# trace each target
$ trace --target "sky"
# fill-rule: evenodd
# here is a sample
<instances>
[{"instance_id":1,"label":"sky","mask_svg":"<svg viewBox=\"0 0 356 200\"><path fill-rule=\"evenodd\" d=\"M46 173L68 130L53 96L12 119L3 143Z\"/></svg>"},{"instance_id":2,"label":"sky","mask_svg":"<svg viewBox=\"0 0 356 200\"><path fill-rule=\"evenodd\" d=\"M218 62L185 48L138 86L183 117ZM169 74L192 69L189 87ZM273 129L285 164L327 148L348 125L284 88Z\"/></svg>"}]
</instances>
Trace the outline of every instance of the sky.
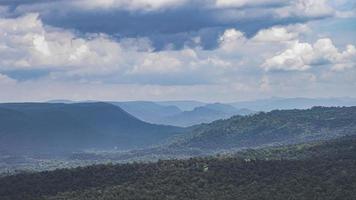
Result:
<instances>
[{"instance_id":1,"label":"sky","mask_svg":"<svg viewBox=\"0 0 356 200\"><path fill-rule=\"evenodd\" d=\"M273 97L356 97L356 2L352 0L180 0L0 0L0 102L43 101L54 99L85 100L177 100L187 99L213 102L217 101L224 102L249 100Z\"/></svg>"}]
</instances>

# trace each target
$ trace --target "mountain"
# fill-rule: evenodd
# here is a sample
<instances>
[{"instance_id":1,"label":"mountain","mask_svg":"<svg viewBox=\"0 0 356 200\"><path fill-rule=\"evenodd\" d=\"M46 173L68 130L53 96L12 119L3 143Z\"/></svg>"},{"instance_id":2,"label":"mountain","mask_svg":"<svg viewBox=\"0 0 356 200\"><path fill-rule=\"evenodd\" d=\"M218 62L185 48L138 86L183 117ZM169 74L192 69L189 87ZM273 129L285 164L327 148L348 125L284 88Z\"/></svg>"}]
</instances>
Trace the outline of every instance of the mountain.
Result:
<instances>
[{"instance_id":1,"label":"mountain","mask_svg":"<svg viewBox=\"0 0 356 200\"><path fill-rule=\"evenodd\" d=\"M203 123L207 123L211 122L215 120L228 118L234 115L246 115L254 112L247 109L237 109L231 105L218 103L211 104L207 104L202 106L196 107L192 110L188 111L183 111L179 109L177 105L168 105L169 102L161 103L146 101L132 101L130 102L108 102L114 105L119 106L127 112L140 119L150 123L161 124L186 127ZM177 103L179 104L200 105L202 104L198 102L182 101ZM187 106L184 108L188 108Z\"/></svg>"},{"instance_id":2,"label":"mountain","mask_svg":"<svg viewBox=\"0 0 356 200\"><path fill-rule=\"evenodd\" d=\"M186 100L183 100L179 101L162 101L154 102L160 105L169 106L175 106L184 111L190 111L197 107L203 106L207 104L207 103L202 102L198 101Z\"/></svg>"},{"instance_id":3,"label":"mountain","mask_svg":"<svg viewBox=\"0 0 356 200\"><path fill-rule=\"evenodd\" d=\"M158 159L179 158L187 158L197 156L205 156L214 155L218 153L231 153L241 151L245 149L256 149L309 142L320 141L336 138L348 135L356 135L356 107L334 107L330 108L322 107L316 107L306 110L277 110L266 113L262 113L246 116L236 116L229 119L216 121L209 124L204 124L191 127L187 129L185 134L181 134L169 142L163 145L150 148L135 150L119 153L116 152L103 154L92 152L83 152L73 155L73 159L84 160L96 160L100 161L107 160L113 160L123 162L138 161L153 161Z\"/></svg>"},{"instance_id":4,"label":"mountain","mask_svg":"<svg viewBox=\"0 0 356 200\"><path fill-rule=\"evenodd\" d=\"M99 165L70 169L65 169L36 173L26 173L9 176L0 177L0 196L5 200L33 200L37 199L52 200L112 200L116 199L129 200L157 199L188 200L193 199L202 200L209 199L232 200L237 198L249 200L272 199L276 200L295 199L321 199L325 200L348 199L353 199L356 195L356 136L351 136L315 144L306 144L300 148L287 146L282 149L265 149L254 151L254 155L245 153L233 155L221 155L213 157L199 158L193 158L182 160L165 160L153 163L139 163L112 165ZM259 154L260 158L252 157ZM281 158L281 153L285 154Z\"/></svg>"},{"instance_id":5,"label":"mountain","mask_svg":"<svg viewBox=\"0 0 356 200\"><path fill-rule=\"evenodd\" d=\"M225 119L235 115L246 115L251 114L254 112L247 109L237 109L231 105L218 103L213 103L215 104L207 104L203 106L197 107L190 111L185 111L181 113L171 116L165 117L162 123L167 124L186 127L203 123L209 123L216 120L221 119Z\"/></svg>"},{"instance_id":6,"label":"mountain","mask_svg":"<svg viewBox=\"0 0 356 200\"><path fill-rule=\"evenodd\" d=\"M63 103L67 104L76 103L80 103L75 101L63 99L53 99L55 100L50 100L45 103Z\"/></svg>"},{"instance_id":7,"label":"mountain","mask_svg":"<svg viewBox=\"0 0 356 200\"><path fill-rule=\"evenodd\" d=\"M190 135L170 147L172 148L183 149L195 148L204 151L202 152L212 151L212 152L225 150L251 148L276 145L297 143L316 140L333 138L339 136L356 134L356 107L313 107L312 109L302 110L277 110L266 113L262 112L254 115L242 116L236 116L229 119L216 121L212 123L196 127Z\"/></svg>"},{"instance_id":8,"label":"mountain","mask_svg":"<svg viewBox=\"0 0 356 200\"><path fill-rule=\"evenodd\" d=\"M239 108L245 108L258 111L269 111L279 109L307 109L316 106L330 107L337 106L356 106L356 98L346 98L348 97L342 98L286 98L274 97L269 99L264 99L252 101L248 101L231 103L234 107Z\"/></svg>"},{"instance_id":9,"label":"mountain","mask_svg":"<svg viewBox=\"0 0 356 200\"><path fill-rule=\"evenodd\" d=\"M134 117L118 107L107 103L79 103L69 104L47 103L13 103L9 104L0 104L0 152L6 152L23 154L44 152L53 153L68 152L86 149L129 149L146 147L150 145L155 145L182 131L182 129L177 127L156 125L144 122Z\"/></svg>"},{"instance_id":10,"label":"mountain","mask_svg":"<svg viewBox=\"0 0 356 200\"><path fill-rule=\"evenodd\" d=\"M161 105L157 103L148 101L131 101L127 102L108 102L112 104L120 107L132 115L142 120L147 122L159 124L163 123L163 119L169 116L175 115L180 113L182 112L178 107L171 105Z\"/></svg>"}]
</instances>

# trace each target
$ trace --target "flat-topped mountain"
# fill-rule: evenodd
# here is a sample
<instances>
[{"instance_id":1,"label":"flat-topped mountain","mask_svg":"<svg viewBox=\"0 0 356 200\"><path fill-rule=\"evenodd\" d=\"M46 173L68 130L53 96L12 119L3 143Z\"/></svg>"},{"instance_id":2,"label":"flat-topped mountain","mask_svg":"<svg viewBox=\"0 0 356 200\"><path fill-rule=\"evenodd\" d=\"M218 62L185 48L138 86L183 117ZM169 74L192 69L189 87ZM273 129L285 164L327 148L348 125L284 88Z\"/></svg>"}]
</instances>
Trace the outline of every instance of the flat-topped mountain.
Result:
<instances>
[{"instance_id":1,"label":"flat-topped mountain","mask_svg":"<svg viewBox=\"0 0 356 200\"><path fill-rule=\"evenodd\" d=\"M13 153L52 152L73 151L87 149L123 149L140 148L157 144L182 131L182 129L177 127L157 125L147 123L136 118L117 106L106 103L80 103L70 104L48 103L13 103L9 104L0 104L0 147L1 151Z\"/></svg>"}]
</instances>

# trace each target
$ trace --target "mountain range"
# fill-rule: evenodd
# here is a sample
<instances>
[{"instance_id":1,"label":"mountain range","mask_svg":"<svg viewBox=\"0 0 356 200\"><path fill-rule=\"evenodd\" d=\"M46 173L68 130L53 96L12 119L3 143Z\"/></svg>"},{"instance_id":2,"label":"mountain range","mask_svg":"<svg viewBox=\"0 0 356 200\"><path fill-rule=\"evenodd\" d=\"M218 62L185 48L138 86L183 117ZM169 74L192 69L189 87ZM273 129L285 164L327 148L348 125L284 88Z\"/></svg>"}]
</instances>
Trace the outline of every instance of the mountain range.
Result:
<instances>
[{"instance_id":1,"label":"mountain range","mask_svg":"<svg viewBox=\"0 0 356 200\"><path fill-rule=\"evenodd\" d=\"M289 109L307 109L316 106L330 107L337 106L356 106L356 98L345 97L333 98L303 98L301 97L297 98L293 98L271 97L273 98L255 100L251 101L245 101L230 103L230 104L237 108L245 108L257 111L270 111L278 109L282 110Z\"/></svg>"},{"instance_id":2,"label":"mountain range","mask_svg":"<svg viewBox=\"0 0 356 200\"><path fill-rule=\"evenodd\" d=\"M146 101L130 101L128 102L108 102L114 105L118 106L134 116L144 121L157 124L161 124L177 126L185 127L205 123L209 123L216 120L221 119L225 119L231 117L235 115L246 115L254 113L253 111L246 109L238 109L228 104L215 103L211 104L196 103L195 105L201 105L190 110L186 111L181 110L178 106L183 103L187 104L191 102L167 102L161 103Z\"/></svg>"},{"instance_id":3,"label":"mountain range","mask_svg":"<svg viewBox=\"0 0 356 200\"><path fill-rule=\"evenodd\" d=\"M307 109L316 106L322 106L326 107L335 106L356 106L356 99L347 97L343 98L290 98L272 97L272 98L229 103L209 103L197 101L182 100L180 101L112 101L106 102L120 107L124 110L137 118L150 123L170 125L186 127L203 123L208 123L220 119L226 119L235 115L247 115L262 111L270 111L278 109L282 110L291 109ZM52 100L47 103L64 103L69 104L78 102L67 100ZM86 101L89 102L97 102L95 101Z\"/></svg>"}]
</instances>

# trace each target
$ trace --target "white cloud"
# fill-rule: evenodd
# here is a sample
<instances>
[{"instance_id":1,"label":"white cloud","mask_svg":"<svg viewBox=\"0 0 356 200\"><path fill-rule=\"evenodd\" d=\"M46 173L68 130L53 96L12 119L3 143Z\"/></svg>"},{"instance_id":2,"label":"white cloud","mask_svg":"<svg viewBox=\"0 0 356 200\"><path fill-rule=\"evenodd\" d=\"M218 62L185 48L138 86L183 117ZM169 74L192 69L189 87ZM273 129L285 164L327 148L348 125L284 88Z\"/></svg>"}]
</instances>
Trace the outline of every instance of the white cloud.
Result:
<instances>
[{"instance_id":1,"label":"white cloud","mask_svg":"<svg viewBox=\"0 0 356 200\"><path fill-rule=\"evenodd\" d=\"M300 35L309 31L309 28L305 25L297 24L299 25L280 26L276 26L266 29L261 30L251 39L257 42L282 42L289 41L297 39Z\"/></svg>"},{"instance_id":2,"label":"white cloud","mask_svg":"<svg viewBox=\"0 0 356 200\"><path fill-rule=\"evenodd\" d=\"M75 69L89 69L90 67L98 69L118 68L120 64L122 50L119 44L115 42L103 35L96 35L90 39L78 38L71 32L59 29L48 28L44 26L36 13L32 13L16 18L0 18L0 68L11 69L20 68L38 68L65 67Z\"/></svg>"},{"instance_id":3,"label":"white cloud","mask_svg":"<svg viewBox=\"0 0 356 200\"><path fill-rule=\"evenodd\" d=\"M296 0L292 1L291 5L278 9L277 10L277 14L281 17L289 17L293 16L304 17L308 17L315 18L329 16L335 14L335 9L331 7L328 3L328 0Z\"/></svg>"},{"instance_id":4,"label":"white cloud","mask_svg":"<svg viewBox=\"0 0 356 200\"><path fill-rule=\"evenodd\" d=\"M346 50L340 51L335 47L331 39L327 38L323 38L316 41L313 45L308 43L302 43L298 41L292 42L289 46L289 48L278 54L273 57L269 58L263 63L262 67L267 71L272 70L300 71L304 71L308 69L312 66L319 65L332 65L332 69L341 70L355 66L356 62L356 53L355 46L351 45L347 46Z\"/></svg>"},{"instance_id":5,"label":"white cloud","mask_svg":"<svg viewBox=\"0 0 356 200\"><path fill-rule=\"evenodd\" d=\"M221 48L226 51L232 51L239 47L243 45L246 40L246 39L243 33L238 30L234 29L228 29L224 31L224 32L220 37L219 39L220 47Z\"/></svg>"},{"instance_id":6,"label":"white cloud","mask_svg":"<svg viewBox=\"0 0 356 200\"><path fill-rule=\"evenodd\" d=\"M338 49L333 43L331 39L325 38L312 43L298 41L308 29L304 25L284 26L278 26L258 32L252 39L247 38L242 32L236 29L228 29L224 31L219 39L219 46L212 50L185 47L180 50L165 49L156 52L148 38L127 38L119 40L115 40L103 34L79 36L70 31L47 26L38 18L38 14L34 13L15 18L0 18L0 73L0 99L17 99L20 95L22 99L70 98L77 99L146 99L150 97L160 99L169 97L178 99L191 98L215 99L220 98L228 99L254 97L263 94L276 94L287 92L304 94L299 83L305 84L320 81L320 70L338 70L340 74L355 75L356 68L355 63L356 54L355 46L349 45L344 49ZM8 71L15 70L20 73L25 71L30 73L32 69L44 69L50 73L39 79L25 80L14 80ZM297 73L267 73L258 66L262 65L266 71L273 70L279 70L300 71ZM354 80L356 76L340 81L346 91L355 86L349 86L350 80ZM314 71L305 71L315 65L326 65ZM314 83L319 87L318 92L324 91L322 83ZM317 90L310 87L310 95ZM288 81L288 87L282 85Z\"/></svg>"},{"instance_id":7,"label":"white cloud","mask_svg":"<svg viewBox=\"0 0 356 200\"><path fill-rule=\"evenodd\" d=\"M294 70L303 71L308 69L311 67L306 63L309 63L312 58L311 56L313 52L313 48L310 44L306 43L300 43L299 41L295 41L290 47L290 48L279 54L271 58L267 59L263 65L261 66L266 70Z\"/></svg>"},{"instance_id":8,"label":"white cloud","mask_svg":"<svg viewBox=\"0 0 356 200\"><path fill-rule=\"evenodd\" d=\"M143 55L145 56L142 61L135 66L134 65L133 69L128 72L130 74L148 74L152 73L157 74L175 73L181 71L182 69L182 64L180 60L166 52L159 52L157 53L150 53Z\"/></svg>"},{"instance_id":9,"label":"white cloud","mask_svg":"<svg viewBox=\"0 0 356 200\"><path fill-rule=\"evenodd\" d=\"M61 79L83 77L96 77L115 76L116 74L117 79L130 77L135 83L135 76L150 75L170 74L172 78L179 77L183 80L186 75L194 76L194 73L199 76L204 77L204 81L208 80L207 75L212 76L216 73L220 73L226 68L231 66L230 60L225 60L216 54L215 50L210 51L206 51L199 48L193 49L187 47L181 50L172 50L154 51L148 39L142 38L127 38L120 41L115 41L103 34L93 35L87 38L83 37L78 37L70 31L44 26L37 13L32 13L26 15L10 19L0 18L0 70L46 69L51 71L49 77L53 79ZM222 49L227 49L232 48L237 45L237 42L245 39L242 33L234 29L226 31L221 38Z\"/></svg>"}]
</instances>

